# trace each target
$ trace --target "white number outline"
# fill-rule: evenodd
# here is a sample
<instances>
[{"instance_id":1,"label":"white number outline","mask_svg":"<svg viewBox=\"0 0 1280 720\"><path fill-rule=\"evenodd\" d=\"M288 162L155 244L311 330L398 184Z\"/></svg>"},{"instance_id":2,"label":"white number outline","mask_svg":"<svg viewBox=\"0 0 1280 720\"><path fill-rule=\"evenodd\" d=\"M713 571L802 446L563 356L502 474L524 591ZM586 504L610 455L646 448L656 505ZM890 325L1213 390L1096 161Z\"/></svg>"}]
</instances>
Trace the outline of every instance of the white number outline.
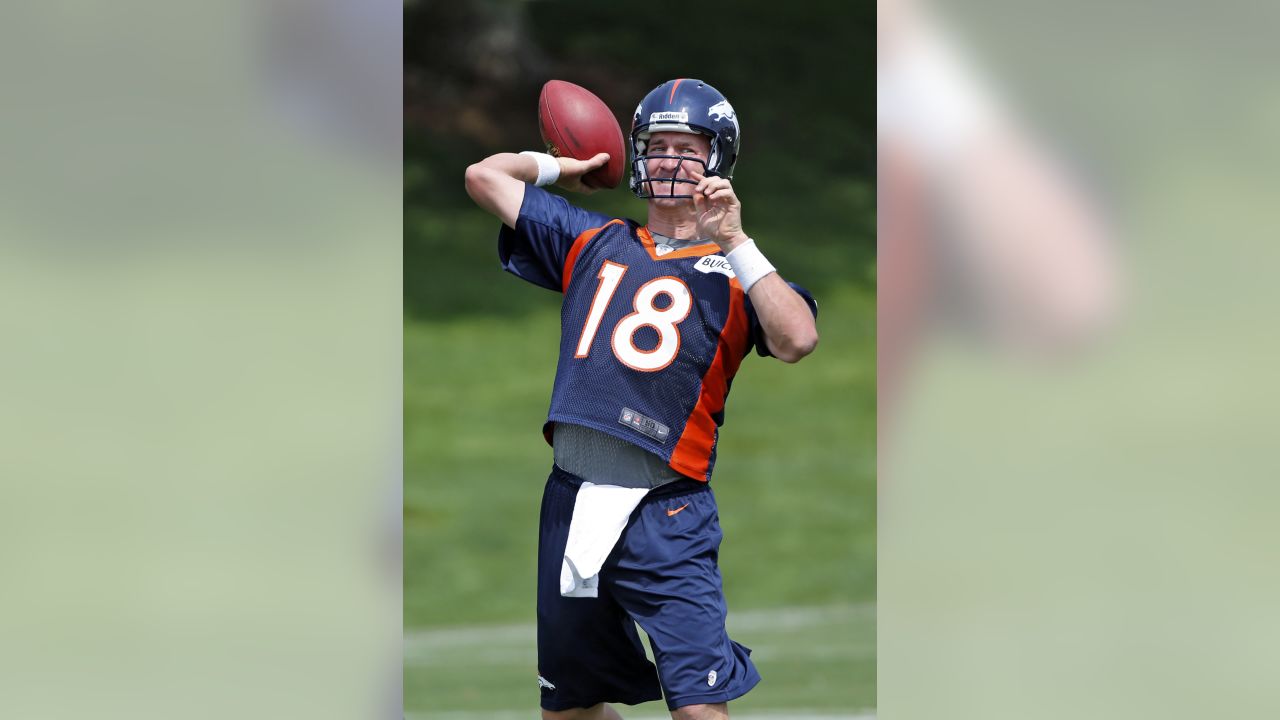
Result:
<instances>
[{"instance_id":1,"label":"white number outline","mask_svg":"<svg viewBox=\"0 0 1280 720\"><path fill-rule=\"evenodd\" d=\"M686 319L692 310L693 298L687 283L675 276L662 276L648 281L635 292L632 299L633 312L620 319L612 331L610 345L615 359L631 369L642 372L657 372L669 366L679 354L682 338L677 326ZM588 356L604 314L629 266L605 260L597 276L599 283L577 345L575 358L584 358ZM659 334L658 344L651 350L640 350L634 343L634 336L642 327L651 327ZM659 295L666 295L671 301L666 308L658 308L654 303Z\"/></svg>"},{"instance_id":2,"label":"white number outline","mask_svg":"<svg viewBox=\"0 0 1280 720\"><path fill-rule=\"evenodd\" d=\"M620 320L613 331L611 346L615 358L631 369L644 372L657 372L669 366L678 355L682 339L677 325L685 320L691 311L693 302L691 293L685 281L673 276L663 276L647 282L638 289L633 298L633 312ZM659 342L652 350L642 351L634 345L634 335L641 327L653 327L658 332ZM665 308L657 308L654 302L659 295L667 295L672 303ZM673 320L667 318L678 313L679 317ZM657 322L645 318L655 318Z\"/></svg>"},{"instance_id":3,"label":"white number outline","mask_svg":"<svg viewBox=\"0 0 1280 720\"><path fill-rule=\"evenodd\" d=\"M592 342L597 332L604 313L624 275L625 275L629 266L605 260L599 271L597 277L600 281L592 301L591 307L580 334L580 339L576 349L575 358L585 358L589 353Z\"/></svg>"}]
</instances>

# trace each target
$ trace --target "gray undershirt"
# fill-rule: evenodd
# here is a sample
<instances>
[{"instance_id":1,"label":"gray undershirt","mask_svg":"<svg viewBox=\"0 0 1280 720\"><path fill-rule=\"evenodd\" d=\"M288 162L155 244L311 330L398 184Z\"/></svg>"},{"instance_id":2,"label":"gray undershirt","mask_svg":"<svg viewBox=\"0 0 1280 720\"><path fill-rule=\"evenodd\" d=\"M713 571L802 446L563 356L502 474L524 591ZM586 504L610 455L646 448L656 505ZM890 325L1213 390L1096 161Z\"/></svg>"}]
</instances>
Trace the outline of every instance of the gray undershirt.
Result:
<instances>
[{"instance_id":1,"label":"gray undershirt","mask_svg":"<svg viewBox=\"0 0 1280 720\"><path fill-rule=\"evenodd\" d=\"M661 457L613 435L584 426L557 421L553 429L554 463L567 472L594 483L636 488L654 488L684 477L669 466Z\"/></svg>"},{"instance_id":2,"label":"gray undershirt","mask_svg":"<svg viewBox=\"0 0 1280 720\"><path fill-rule=\"evenodd\" d=\"M712 242L708 239L675 239L656 233L650 233L654 241L657 252L660 256L666 253Z\"/></svg>"}]
</instances>

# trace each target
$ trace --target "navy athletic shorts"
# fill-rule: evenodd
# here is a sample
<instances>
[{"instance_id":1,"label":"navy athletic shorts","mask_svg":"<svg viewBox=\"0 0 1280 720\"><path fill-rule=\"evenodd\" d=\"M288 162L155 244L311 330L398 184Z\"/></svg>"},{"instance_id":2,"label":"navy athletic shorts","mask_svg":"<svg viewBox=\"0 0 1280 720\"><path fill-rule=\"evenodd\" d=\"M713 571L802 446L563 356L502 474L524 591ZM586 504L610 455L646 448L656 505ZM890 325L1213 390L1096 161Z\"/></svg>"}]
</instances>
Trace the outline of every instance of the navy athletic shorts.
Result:
<instances>
[{"instance_id":1,"label":"navy athletic shorts","mask_svg":"<svg viewBox=\"0 0 1280 720\"><path fill-rule=\"evenodd\" d=\"M717 560L722 535L714 496L708 484L692 480L679 480L652 490L637 507L601 571L598 598L566 598L559 594L560 571L575 499L582 479L553 466L542 500L538 571L538 656L542 709L557 711L609 702L636 704L665 698L670 710L693 704L726 702L743 695L761 681L747 648L729 639L725 627L726 607ZM647 658L635 626L637 622L650 637L657 668Z\"/></svg>"}]
</instances>

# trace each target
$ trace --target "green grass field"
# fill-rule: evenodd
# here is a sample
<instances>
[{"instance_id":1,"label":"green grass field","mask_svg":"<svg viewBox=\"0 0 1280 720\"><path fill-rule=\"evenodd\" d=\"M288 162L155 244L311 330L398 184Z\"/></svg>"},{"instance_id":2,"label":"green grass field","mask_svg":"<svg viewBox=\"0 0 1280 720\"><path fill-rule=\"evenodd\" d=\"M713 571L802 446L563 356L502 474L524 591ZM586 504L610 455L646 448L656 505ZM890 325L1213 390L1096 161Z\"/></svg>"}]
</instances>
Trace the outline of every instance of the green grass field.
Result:
<instances>
[{"instance_id":1,"label":"green grass field","mask_svg":"<svg viewBox=\"0 0 1280 720\"><path fill-rule=\"evenodd\" d=\"M549 400L559 339L559 295L524 283L497 269L493 221L476 212L406 214L404 606L406 709L410 717L467 720L536 717L537 693L533 625L538 506L552 455L540 432ZM761 718L857 717L875 708L875 316L873 266L863 250L840 245L839 238L809 236L812 247L771 252L781 269L812 289L820 304L818 351L794 367L756 355L745 359L729 396L714 481L725 536L720 557L734 638L752 648L765 681L733 707ZM667 716L659 702L630 712L627 719ZM796 220L780 210L778 224ZM761 236L780 233L766 225Z\"/></svg>"},{"instance_id":2,"label":"green grass field","mask_svg":"<svg viewBox=\"0 0 1280 720\"><path fill-rule=\"evenodd\" d=\"M405 544L406 704L419 718L446 711L516 711L537 705L532 627L537 508L551 453L539 434L554 372L558 317L553 307L509 321L487 318L406 325L406 451ZM870 359L868 326L833 322L824 324L821 351L796 367L757 357L746 360L732 391L715 480L725 536L721 559L734 627L740 610L820 607L798 626L747 623L734 638L754 649L766 681L739 704L742 708L851 711L874 707L874 510L873 400L866 390L874 380ZM830 317L867 317L871 298L852 290L820 299Z\"/></svg>"},{"instance_id":3,"label":"green grass field","mask_svg":"<svg viewBox=\"0 0 1280 720\"><path fill-rule=\"evenodd\" d=\"M776 717L800 717L820 713L829 717L855 717L874 705L875 613L871 604L742 612L731 615L730 632L738 641L750 647L765 679L750 693L733 704L735 714L766 714ZM534 717L537 698L535 675L530 669L537 666L532 623L411 630L406 637L406 701L410 718L498 719L508 714L514 718ZM668 717L663 702L640 704L624 714L628 719Z\"/></svg>"}]
</instances>

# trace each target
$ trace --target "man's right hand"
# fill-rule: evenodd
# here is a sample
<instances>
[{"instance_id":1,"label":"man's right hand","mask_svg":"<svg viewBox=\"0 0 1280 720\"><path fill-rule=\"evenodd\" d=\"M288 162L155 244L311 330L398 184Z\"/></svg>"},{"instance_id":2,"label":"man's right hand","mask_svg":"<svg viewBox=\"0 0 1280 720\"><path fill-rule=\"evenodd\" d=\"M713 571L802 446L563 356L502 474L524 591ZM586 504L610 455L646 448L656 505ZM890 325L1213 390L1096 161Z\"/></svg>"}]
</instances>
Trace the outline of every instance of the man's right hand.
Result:
<instances>
[{"instance_id":1,"label":"man's right hand","mask_svg":"<svg viewBox=\"0 0 1280 720\"><path fill-rule=\"evenodd\" d=\"M567 157L558 157L557 160L560 166L560 176L555 185L565 190L587 194L593 193L601 188L588 186L582 182L583 176L606 165L610 158L609 153L600 153L588 160L578 160Z\"/></svg>"}]
</instances>

